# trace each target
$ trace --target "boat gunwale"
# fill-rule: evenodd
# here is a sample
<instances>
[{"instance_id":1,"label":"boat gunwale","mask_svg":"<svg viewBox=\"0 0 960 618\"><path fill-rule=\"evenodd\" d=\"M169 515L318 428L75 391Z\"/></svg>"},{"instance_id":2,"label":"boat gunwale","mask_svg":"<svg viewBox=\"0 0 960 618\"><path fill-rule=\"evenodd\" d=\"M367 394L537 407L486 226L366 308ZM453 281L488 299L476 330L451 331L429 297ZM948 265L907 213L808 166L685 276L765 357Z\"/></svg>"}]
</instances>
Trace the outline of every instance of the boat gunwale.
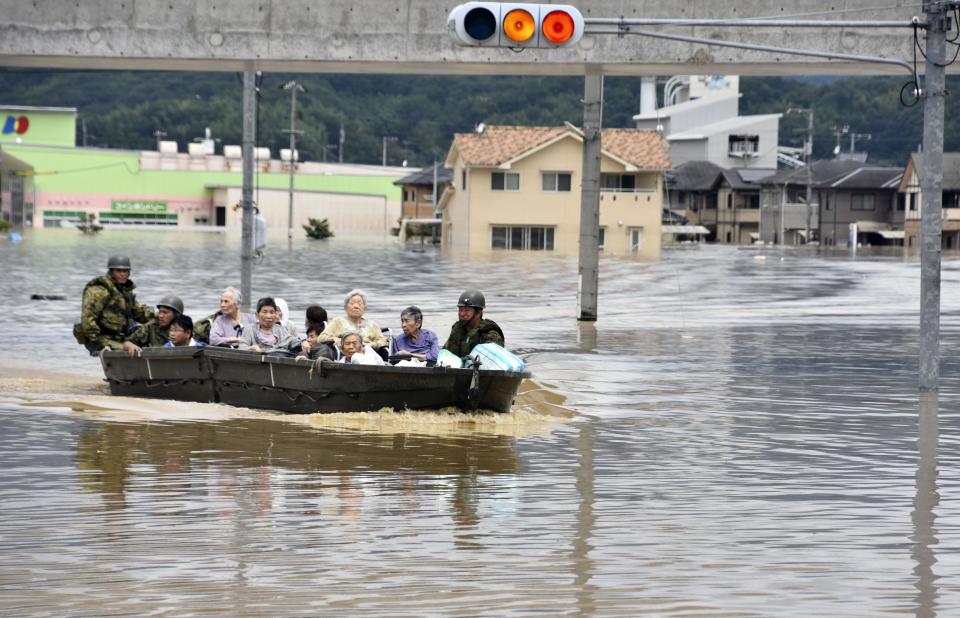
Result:
<instances>
[{"instance_id":1,"label":"boat gunwale","mask_svg":"<svg viewBox=\"0 0 960 618\"><path fill-rule=\"evenodd\" d=\"M313 360L299 361L293 358L274 356L250 351L206 346L201 348L144 348L138 355L131 358L125 351L106 351L100 354L106 372L106 360L135 360L139 358L146 360L196 360L204 357L213 360L226 360L258 365L267 364L300 367L306 370L321 370L325 373L334 372L354 372L372 374L380 373L389 374L401 373L456 376L473 374L474 368L428 367L421 367L385 365L368 365L339 363L334 361L325 362ZM483 376L525 379L529 379L533 376L529 370L519 371L489 370L481 367L480 371Z\"/></svg>"}]
</instances>

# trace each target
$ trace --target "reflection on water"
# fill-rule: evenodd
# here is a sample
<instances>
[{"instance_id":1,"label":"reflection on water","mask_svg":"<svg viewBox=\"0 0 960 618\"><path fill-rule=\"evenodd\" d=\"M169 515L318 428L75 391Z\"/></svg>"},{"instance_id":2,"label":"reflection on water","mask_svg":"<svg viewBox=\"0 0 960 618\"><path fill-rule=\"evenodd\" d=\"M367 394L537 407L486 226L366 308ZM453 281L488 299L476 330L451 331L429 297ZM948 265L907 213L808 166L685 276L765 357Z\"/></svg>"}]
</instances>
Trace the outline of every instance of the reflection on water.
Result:
<instances>
[{"instance_id":1,"label":"reflection on water","mask_svg":"<svg viewBox=\"0 0 960 618\"><path fill-rule=\"evenodd\" d=\"M236 281L235 239L185 234L110 233L98 239L35 232L19 245L0 243L0 341L0 540L0 613L16 615L190 614L263 615L448 615L875 616L885 614L948 616L960 614L960 508L956 500L960 463L960 262L944 261L943 386L938 397L919 399L915 388L919 291L917 263L887 256L760 252L713 247L667 251L661 263L614 258L603 261L598 323L575 323L576 262L558 256L498 255L472 260L375 244L295 243L293 252L273 249L253 280L258 294L280 290L299 318L307 302L324 301L335 315L341 294L360 281L371 293L371 318L395 326L398 309L415 302L425 309L427 325L443 333L456 315L450 305L467 282L485 289L492 315L535 372L511 415L472 417L447 411L288 417L230 407L106 397L98 384L99 366L68 340L87 267L115 249L131 252L144 299L178 288L199 316L215 307L213 289ZM30 303L33 292L69 294L68 303ZM25 306L35 327L28 341L21 334Z\"/></svg>"},{"instance_id":2,"label":"reflection on water","mask_svg":"<svg viewBox=\"0 0 960 618\"><path fill-rule=\"evenodd\" d=\"M912 557L916 563L914 570L916 577L916 616L925 618L937 615L937 576L933 569L937 561L934 548L937 542L934 510L939 503L939 495L937 487L937 453L939 438L939 397L937 393L923 393L920 399L918 436L917 440L918 458L916 478L916 493L912 515L914 533L911 539L913 543Z\"/></svg>"}]
</instances>

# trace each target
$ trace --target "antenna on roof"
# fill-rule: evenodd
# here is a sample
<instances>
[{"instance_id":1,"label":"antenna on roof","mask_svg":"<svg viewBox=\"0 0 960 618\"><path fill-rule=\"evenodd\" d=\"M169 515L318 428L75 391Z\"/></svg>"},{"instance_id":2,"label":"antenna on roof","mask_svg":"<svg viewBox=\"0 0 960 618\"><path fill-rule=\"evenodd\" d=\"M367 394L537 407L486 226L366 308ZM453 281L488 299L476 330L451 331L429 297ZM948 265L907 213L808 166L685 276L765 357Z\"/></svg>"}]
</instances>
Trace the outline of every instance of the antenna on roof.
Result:
<instances>
[{"instance_id":1,"label":"antenna on roof","mask_svg":"<svg viewBox=\"0 0 960 618\"><path fill-rule=\"evenodd\" d=\"M484 123L481 122L475 126L475 131L480 137L484 132L486 127Z\"/></svg>"}]
</instances>

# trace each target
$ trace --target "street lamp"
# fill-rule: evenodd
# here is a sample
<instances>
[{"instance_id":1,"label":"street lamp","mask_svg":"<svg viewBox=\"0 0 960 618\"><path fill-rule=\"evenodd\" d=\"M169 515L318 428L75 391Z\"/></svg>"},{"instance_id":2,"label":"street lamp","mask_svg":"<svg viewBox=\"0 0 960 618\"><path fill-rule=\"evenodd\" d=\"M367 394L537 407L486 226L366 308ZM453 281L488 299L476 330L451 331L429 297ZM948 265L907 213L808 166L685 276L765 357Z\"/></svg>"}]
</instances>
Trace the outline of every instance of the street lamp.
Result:
<instances>
[{"instance_id":1,"label":"street lamp","mask_svg":"<svg viewBox=\"0 0 960 618\"><path fill-rule=\"evenodd\" d=\"M295 130L296 108L296 100L297 92L306 92L305 88L295 80L291 80L280 87L281 89L290 91L291 95L290 120L290 129L284 132L290 132L289 179L288 229L288 242L292 242L293 232L293 213L294 191L294 176L295 166L297 158L296 153L296 136L303 132Z\"/></svg>"},{"instance_id":2,"label":"street lamp","mask_svg":"<svg viewBox=\"0 0 960 618\"><path fill-rule=\"evenodd\" d=\"M387 142L395 142L399 141L399 138L395 136L382 136L382 166L387 166Z\"/></svg>"}]
</instances>

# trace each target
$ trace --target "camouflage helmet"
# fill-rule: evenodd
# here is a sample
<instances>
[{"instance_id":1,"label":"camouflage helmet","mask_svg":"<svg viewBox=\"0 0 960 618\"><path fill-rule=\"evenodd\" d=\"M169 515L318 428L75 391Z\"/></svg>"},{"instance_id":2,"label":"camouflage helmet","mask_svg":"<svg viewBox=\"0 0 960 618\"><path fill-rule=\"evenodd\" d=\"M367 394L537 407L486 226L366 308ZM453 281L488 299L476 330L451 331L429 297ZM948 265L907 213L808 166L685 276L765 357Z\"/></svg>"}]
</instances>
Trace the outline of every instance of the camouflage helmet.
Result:
<instances>
[{"instance_id":1,"label":"camouflage helmet","mask_svg":"<svg viewBox=\"0 0 960 618\"><path fill-rule=\"evenodd\" d=\"M158 308L165 307L173 310L179 314L182 314L184 310L184 306L182 300L178 297L174 295L166 295L156 305Z\"/></svg>"},{"instance_id":2,"label":"camouflage helmet","mask_svg":"<svg viewBox=\"0 0 960 618\"><path fill-rule=\"evenodd\" d=\"M131 262L129 257L121 255L114 255L109 257L107 265L108 270L116 269L127 270L131 270Z\"/></svg>"},{"instance_id":3,"label":"camouflage helmet","mask_svg":"<svg viewBox=\"0 0 960 618\"><path fill-rule=\"evenodd\" d=\"M485 309L485 299L483 294L477 290L466 290L460 295L457 307L470 307L482 309Z\"/></svg>"}]
</instances>

